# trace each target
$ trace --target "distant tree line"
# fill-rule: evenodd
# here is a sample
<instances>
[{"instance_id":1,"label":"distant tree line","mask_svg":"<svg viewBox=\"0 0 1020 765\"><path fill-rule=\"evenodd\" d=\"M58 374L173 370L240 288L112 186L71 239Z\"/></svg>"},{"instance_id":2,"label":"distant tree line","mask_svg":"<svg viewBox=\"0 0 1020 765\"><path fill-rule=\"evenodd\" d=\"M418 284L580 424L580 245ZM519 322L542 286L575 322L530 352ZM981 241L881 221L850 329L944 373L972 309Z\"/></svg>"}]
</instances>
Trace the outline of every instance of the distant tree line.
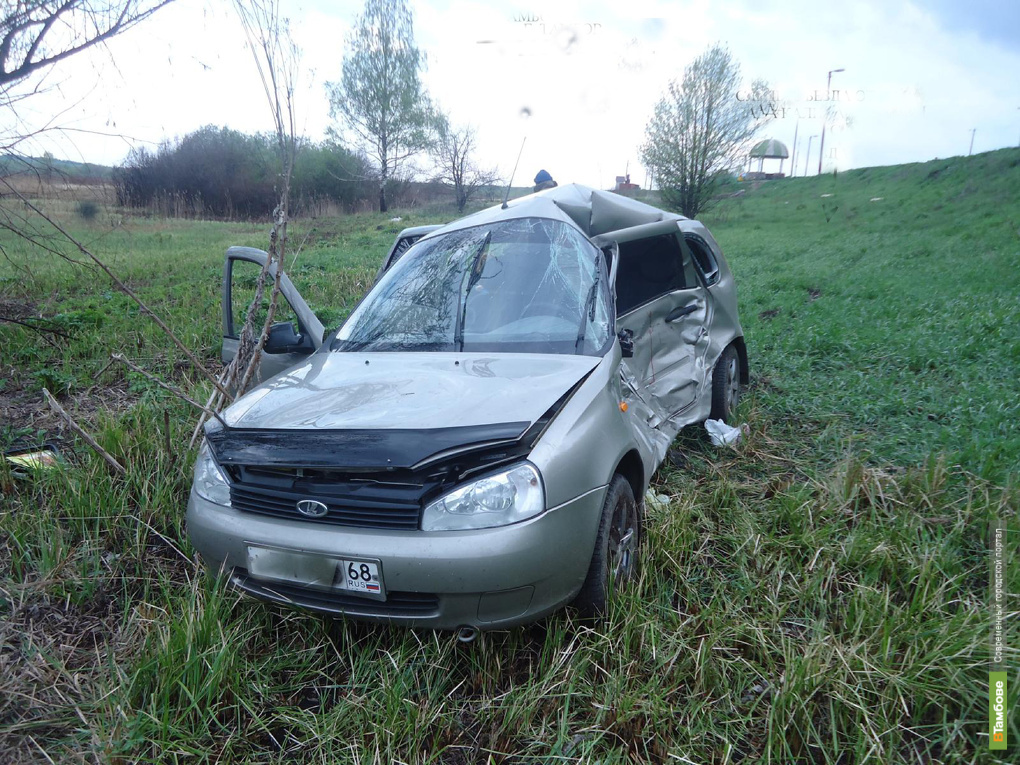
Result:
<instances>
[{"instance_id":1,"label":"distant tree line","mask_svg":"<svg viewBox=\"0 0 1020 765\"><path fill-rule=\"evenodd\" d=\"M420 77L425 68L425 55L415 46L413 13L407 0L368 0L347 38L340 80L327 83L331 117L336 121L325 142L300 145L290 181L290 213L300 215L366 209L371 197L384 213L391 204L411 205L451 193L458 210L501 183L496 169L482 166L476 159L477 135L472 125L455 124L429 96ZM153 151L136 149L112 176L119 204L171 215L189 215L231 218L252 218L269 216L279 197L277 185L282 176L275 145L269 136L244 134L228 129L208 126ZM419 158L432 167L421 168L415 161Z\"/></svg>"},{"instance_id":2,"label":"distant tree line","mask_svg":"<svg viewBox=\"0 0 1020 765\"><path fill-rule=\"evenodd\" d=\"M113 169L113 180L119 205L158 210L170 214L249 219L270 216L278 199L277 185L281 171L273 137L266 135L249 135L225 128L206 126L175 141L162 144L154 151L139 149L132 151L122 166ZM363 207L379 193L373 171L367 159L333 141L320 143L305 142L298 152L291 183L292 213L313 214L326 204L349 211Z\"/></svg>"}]
</instances>

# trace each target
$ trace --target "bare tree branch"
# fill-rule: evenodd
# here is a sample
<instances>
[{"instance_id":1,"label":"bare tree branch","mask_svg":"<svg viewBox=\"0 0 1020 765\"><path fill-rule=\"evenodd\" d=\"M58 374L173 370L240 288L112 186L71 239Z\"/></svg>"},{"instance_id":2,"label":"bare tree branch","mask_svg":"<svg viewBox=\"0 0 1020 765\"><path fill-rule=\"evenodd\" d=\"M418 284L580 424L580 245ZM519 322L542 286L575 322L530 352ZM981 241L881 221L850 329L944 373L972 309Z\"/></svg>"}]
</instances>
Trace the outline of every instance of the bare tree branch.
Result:
<instances>
[{"instance_id":1,"label":"bare tree branch","mask_svg":"<svg viewBox=\"0 0 1020 765\"><path fill-rule=\"evenodd\" d=\"M13 318L0 315L0 323L9 323L21 326L40 334L44 339L54 347L58 348L59 346L46 336L52 334L68 340L69 336L63 332L45 323L39 324L37 319L33 321L27 321L27 319L34 319L34 317Z\"/></svg>"},{"instance_id":2,"label":"bare tree branch","mask_svg":"<svg viewBox=\"0 0 1020 765\"><path fill-rule=\"evenodd\" d=\"M439 121L433 155L437 168L437 173L434 180L453 186L457 208L462 212L469 201L482 187L493 185L499 181L499 175L496 169L483 169L478 166L475 158L477 137L475 129L470 126L451 126L448 117L443 116Z\"/></svg>"},{"instance_id":3,"label":"bare tree branch","mask_svg":"<svg viewBox=\"0 0 1020 765\"><path fill-rule=\"evenodd\" d=\"M290 39L288 21L280 17L277 0L235 0L235 6L248 40L272 113L282 169L279 190L279 201L274 213L274 223L271 230L267 261L259 275L253 300L248 309L243 327L239 333L238 350L230 366L230 375L236 383L235 399L247 391L259 366L262 350L268 338L278 303L281 282L285 269L285 258L287 245L291 180L298 146L294 105L295 84L299 51ZM258 338L254 333L255 315L261 304L267 277L271 269L275 269L274 281L268 311Z\"/></svg>"},{"instance_id":4,"label":"bare tree branch","mask_svg":"<svg viewBox=\"0 0 1020 765\"><path fill-rule=\"evenodd\" d=\"M161 380L132 362L120 353L112 353L110 359L121 363L133 370L184 401L200 409L207 415L213 416L226 428L226 424L217 411L207 408L190 397L179 388Z\"/></svg>"},{"instance_id":5,"label":"bare tree branch","mask_svg":"<svg viewBox=\"0 0 1020 765\"><path fill-rule=\"evenodd\" d=\"M51 409L57 414L81 437L120 475L126 475L126 469L111 455L96 442L94 438L78 425L76 421L63 409L48 390L44 388L43 391L44 396Z\"/></svg>"},{"instance_id":6,"label":"bare tree branch","mask_svg":"<svg viewBox=\"0 0 1020 765\"><path fill-rule=\"evenodd\" d=\"M4 4L4 18L0 20L0 88L4 91L34 74L94 46L104 43L148 18L174 0L46 0L23 0Z\"/></svg>"}]
</instances>

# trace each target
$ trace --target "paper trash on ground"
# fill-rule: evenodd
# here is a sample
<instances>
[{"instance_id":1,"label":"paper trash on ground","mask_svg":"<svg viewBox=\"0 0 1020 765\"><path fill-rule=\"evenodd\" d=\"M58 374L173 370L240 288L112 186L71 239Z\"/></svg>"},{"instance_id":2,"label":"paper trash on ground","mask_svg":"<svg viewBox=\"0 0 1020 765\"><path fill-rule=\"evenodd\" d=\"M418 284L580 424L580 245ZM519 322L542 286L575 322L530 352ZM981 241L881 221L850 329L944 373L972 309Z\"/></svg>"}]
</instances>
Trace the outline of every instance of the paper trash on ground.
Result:
<instances>
[{"instance_id":1,"label":"paper trash on ground","mask_svg":"<svg viewBox=\"0 0 1020 765\"><path fill-rule=\"evenodd\" d=\"M657 511L668 509L670 498L666 495L657 493L650 487L644 496L644 501L646 508Z\"/></svg>"},{"instance_id":2,"label":"paper trash on ground","mask_svg":"<svg viewBox=\"0 0 1020 765\"><path fill-rule=\"evenodd\" d=\"M713 445L718 446L733 444L740 438L742 432L740 427L732 427L728 425L721 420L714 420L710 419L705 422L705 428Z\"/></svg>"}]
</instances>

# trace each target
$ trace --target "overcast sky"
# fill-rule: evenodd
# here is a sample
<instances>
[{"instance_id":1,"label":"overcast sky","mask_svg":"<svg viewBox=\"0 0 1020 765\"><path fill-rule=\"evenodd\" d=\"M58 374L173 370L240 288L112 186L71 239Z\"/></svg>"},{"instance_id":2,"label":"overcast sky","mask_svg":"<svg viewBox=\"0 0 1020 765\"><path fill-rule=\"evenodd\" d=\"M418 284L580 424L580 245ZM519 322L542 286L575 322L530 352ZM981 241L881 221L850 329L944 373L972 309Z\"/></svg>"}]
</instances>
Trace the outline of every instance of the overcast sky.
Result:
<instances>
[{"instance_id":1,"label":"overcast sky","mask_svg":"<svg viewBox=\"0 0 1020 765\"><path fill-rule=\"evenodd\" d=\"M842 169L916 161L967 153L975 127L974 153L1020 143L1020 3L1009 0L865 0L831 5L797 0L629 0L625 2L548 2L529 4L456 0L415 0L416 41L428 56L427 86L435 99L458 121L477 126L483 161L509 173L525 135L527 139L516 183L527 183L543 166L558 180L607 187L629 167L634 182L646 182L639 155L645 125L668 80L681 75L684 65L716 41L729 46L746 80L766 78L786 108L761 134L792 145L798 135L797 174L803 174L808 138L820 134L827 71L845 69L831 76L837 114L826 133L825 167ZM33 155L48 149L59 157L108 164L121 162L133 144L151 146L211 123L251 132L271 129L268 107L242 33L229 3L206 0L182 0L93 55L70 60L47 77L52 91L27 101L21 117L31 126L53 121L73 129L22 148ZM284 0L295 40L303 52L297 99L300 125L307 136L320 139L330 123L323 83L339 77L346 33L362 7L362 0ZM811 173L817 169L819 139L812 142Z\"/></svg>"}]
</instances>

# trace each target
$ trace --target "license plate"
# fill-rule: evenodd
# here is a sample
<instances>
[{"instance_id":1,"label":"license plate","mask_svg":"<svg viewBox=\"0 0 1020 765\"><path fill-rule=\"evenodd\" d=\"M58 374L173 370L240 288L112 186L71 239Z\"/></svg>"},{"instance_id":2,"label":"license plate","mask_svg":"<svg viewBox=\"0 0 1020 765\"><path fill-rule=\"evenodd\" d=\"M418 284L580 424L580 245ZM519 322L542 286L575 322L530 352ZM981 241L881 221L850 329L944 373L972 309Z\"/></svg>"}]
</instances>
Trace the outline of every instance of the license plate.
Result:
<instances>
[{"instance_id":1,"label":"license plate","mask_svg":"<svg viewBox=\"0 0 1020 765\"><path fill-rule=\"evenodd\" d=\"M345 558L248 545L248 572L253 577L291 583L322 590L341 590L354 595L381 601L385 600L385 588L382 578L380 561L371 559Z\"/></svg>"},{"instance_id":2,"label":"license plate","mask_svg":"<svg viewBox=\"0 0 1020 765\"><path fill-rule=\"evenodd\" d=\"M385 601L385 591L378 561L359 559L340 559L335 582L337 587L354 594Z\"/></svg>"}]
</instances>

